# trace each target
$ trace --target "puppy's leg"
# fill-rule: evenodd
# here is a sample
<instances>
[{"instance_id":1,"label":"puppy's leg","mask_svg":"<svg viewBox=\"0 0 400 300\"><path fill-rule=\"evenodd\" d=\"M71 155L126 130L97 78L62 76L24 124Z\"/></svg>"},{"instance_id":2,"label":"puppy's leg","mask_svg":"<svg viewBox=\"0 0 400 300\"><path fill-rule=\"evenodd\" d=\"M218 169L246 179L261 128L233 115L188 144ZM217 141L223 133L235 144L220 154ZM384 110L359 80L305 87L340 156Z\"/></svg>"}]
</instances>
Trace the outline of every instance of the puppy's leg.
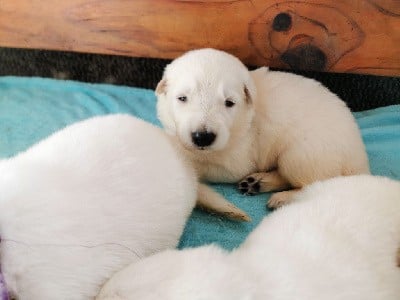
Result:
<instances>
[{"instance_id":1,"label":"puppy's leg","mask_svg":"<svg viewBox=\"0 0 400 300\"><path fill-rule=\"evenodd\" d=\"M251 218L243 211L228 201L205 184L199 183L198 190L197 206L207 211L214 212L225 216L231 219L243 221L251 221Z\"/></svg>"},{"instance_id":2,"label":"puppy's leg","mask_svg":"<svg viewBox=\"0 0 400 300\"><path fill-rule=\"evenodd\" d=\"M267 204L268 207L271 208L278 208L284 205L285 205L289 204L292 200L294 195L300 191L300 189L294 189L288 191L278 192L272 195L269 200Z\"/></svg>"},{"instance_id":3,"label":"puppy's leg","mask_svg":"<svg viewBox=\"0 0 400 300\"><path fill-rule=\"evenodd\" d=\"M290 188L290 184L285 178L281 176L277 170L272 170L274 171L266 172L254 173L248 176L239 182L239 191L247 195L253 195L259 193L284 190Z\"/></svg>"}]
</instances>

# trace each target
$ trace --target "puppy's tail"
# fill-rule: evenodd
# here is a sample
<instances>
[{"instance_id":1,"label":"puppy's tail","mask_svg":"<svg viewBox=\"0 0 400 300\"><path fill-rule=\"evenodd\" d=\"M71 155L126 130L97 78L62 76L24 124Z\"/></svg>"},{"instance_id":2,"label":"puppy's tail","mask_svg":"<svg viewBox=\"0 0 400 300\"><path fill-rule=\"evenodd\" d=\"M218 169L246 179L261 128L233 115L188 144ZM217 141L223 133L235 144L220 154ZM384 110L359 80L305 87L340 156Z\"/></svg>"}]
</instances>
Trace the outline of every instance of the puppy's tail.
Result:
<instances>
[{"instance_id":1,"label":"puppy's tail","mask_svg":"<svg viewBox=\"0 0 400 300\"><path fill-rule=\"evenodd\" d=\"M197 206L205 210L210 212L219 214L227 217L230 219L241 221L251 221L251 219L245 212L234 205L228 201L205 184L199 183L198 191Z\"/></svg>"}]
</instances>

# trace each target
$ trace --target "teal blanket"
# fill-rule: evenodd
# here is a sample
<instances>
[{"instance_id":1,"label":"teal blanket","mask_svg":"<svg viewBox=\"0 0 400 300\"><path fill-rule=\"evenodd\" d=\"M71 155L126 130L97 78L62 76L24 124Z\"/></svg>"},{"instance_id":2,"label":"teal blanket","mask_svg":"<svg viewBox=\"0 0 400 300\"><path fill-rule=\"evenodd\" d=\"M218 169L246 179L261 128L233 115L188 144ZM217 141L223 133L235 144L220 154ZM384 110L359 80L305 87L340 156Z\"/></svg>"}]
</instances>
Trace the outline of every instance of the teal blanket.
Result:
<instances>
[{"instance_id":1,"label":"teal blanket","mask_svg":"<svg viewBox=\"0 0 400 300\"><path fill-rule=\"evenodd\" d=\"M96 115L101 115L113 113L129 113L154 124L160 125L156 117L155 108L156 101L153 91L142 89L102 84L93 84L37 78L5 77L0 77L0 158L9 157L23 150L57 130L71 123ZM238 246L267 213L265 205L269 195L265 194L249 197L241 195L236 189L236 185L222 184L217 184L212 186L236 205L248 212L252 219L251 223L242 223L230 221L220 217L195 210L188 222L180 243L179 247L190 247L215 242L227 249L231 249ZM388 176L400 180L400 105L394 105L363 112L355 113L359 125L366 145L373 174Z\"/></svg>"}]
</instances>

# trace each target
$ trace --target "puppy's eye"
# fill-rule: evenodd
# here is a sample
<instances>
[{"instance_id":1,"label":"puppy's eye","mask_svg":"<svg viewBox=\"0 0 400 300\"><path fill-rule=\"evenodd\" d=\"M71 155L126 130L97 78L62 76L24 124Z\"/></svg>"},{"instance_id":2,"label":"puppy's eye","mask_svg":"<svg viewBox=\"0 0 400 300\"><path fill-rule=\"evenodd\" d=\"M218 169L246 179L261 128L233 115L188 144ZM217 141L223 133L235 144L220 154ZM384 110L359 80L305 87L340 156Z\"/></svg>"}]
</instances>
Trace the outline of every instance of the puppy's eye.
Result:
<instances>
[{"instance_id":1,"label":"puppy's eye","mask_svg":"<svg viewBox=\"0 0 400 300\"><path fill-rule=\"evenodd\" d=\"M228 107L233 107L235 104L232 100L228 99L226 100L225 101L225 106Z\"/></svg>"},{"instance_id":2,"label":"puppy's eye","mask_svg":"<svg viewBox=\"0 0 400 300\"><path fill-rule=\"evenodd\" d=\"M178 96L177 99L182 102L186 102L187 100L187 96Z\"/></svg>"}]
</instances>

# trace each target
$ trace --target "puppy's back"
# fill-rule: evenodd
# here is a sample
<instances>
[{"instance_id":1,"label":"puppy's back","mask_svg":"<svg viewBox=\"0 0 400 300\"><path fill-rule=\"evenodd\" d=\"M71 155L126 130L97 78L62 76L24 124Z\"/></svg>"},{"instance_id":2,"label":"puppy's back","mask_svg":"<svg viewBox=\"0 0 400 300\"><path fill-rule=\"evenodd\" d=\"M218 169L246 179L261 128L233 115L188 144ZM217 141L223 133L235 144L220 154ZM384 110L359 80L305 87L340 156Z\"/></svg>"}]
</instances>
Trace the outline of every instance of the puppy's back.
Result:
<instances>
[{"instance_id":1,"label":"puppy's back","mask_svg":"<svg viewBox=\"0 0 400 300\"><path fill-rule=\"evenodd\" d=\"M400 273L396 264L396 252L400 245L400 183L389 179L364 175L335 178L309 186L296 196L296 201L267 217L249 237L244 244L234 255L234 260L243 255L245 265L247 262L255 273L260 272L261 285L274 287L276 294L288 299L295 294L298 299L397 299L400 294Z\"/></svg>"},{"instance_id":2,"label":"puppy's back","mask_svg":"<svg viewBox=\"0 0 400 300\"><path fill-rule=\"evenodd\" d=\"M130 116L116 115L94 118L69 126L17 156L0 163L0 217L2 268L9 289L21 299L86 299L94 297L103 283L114 273L129 263L158 250L176 246L184 225L194 205L196 196L196 181L192 170L182 162L167 138L160 129Z\"/></svg>"},{"instance_id":3,"label":"puppy's back","mask_svg":"<svg viewBox=\"0 0 400 300\"><path fill-rule=\"evenodd\" d=\"M277 148L276 153L289 152L282 160L308 163L308 170L319 170L323 173L317 180L342 175L364 174L369 173L369 166L368 159L358 126L351 112L344 102L317 81L290 73L269 71L264 67L251 72L252 77L257 87L256 110L256 124L269 136L275 137ZM305 178L305 185L315 181L310 173L310 179ZM308 171L302 167L302 171Z\"/></svg>"}]
</instances>

